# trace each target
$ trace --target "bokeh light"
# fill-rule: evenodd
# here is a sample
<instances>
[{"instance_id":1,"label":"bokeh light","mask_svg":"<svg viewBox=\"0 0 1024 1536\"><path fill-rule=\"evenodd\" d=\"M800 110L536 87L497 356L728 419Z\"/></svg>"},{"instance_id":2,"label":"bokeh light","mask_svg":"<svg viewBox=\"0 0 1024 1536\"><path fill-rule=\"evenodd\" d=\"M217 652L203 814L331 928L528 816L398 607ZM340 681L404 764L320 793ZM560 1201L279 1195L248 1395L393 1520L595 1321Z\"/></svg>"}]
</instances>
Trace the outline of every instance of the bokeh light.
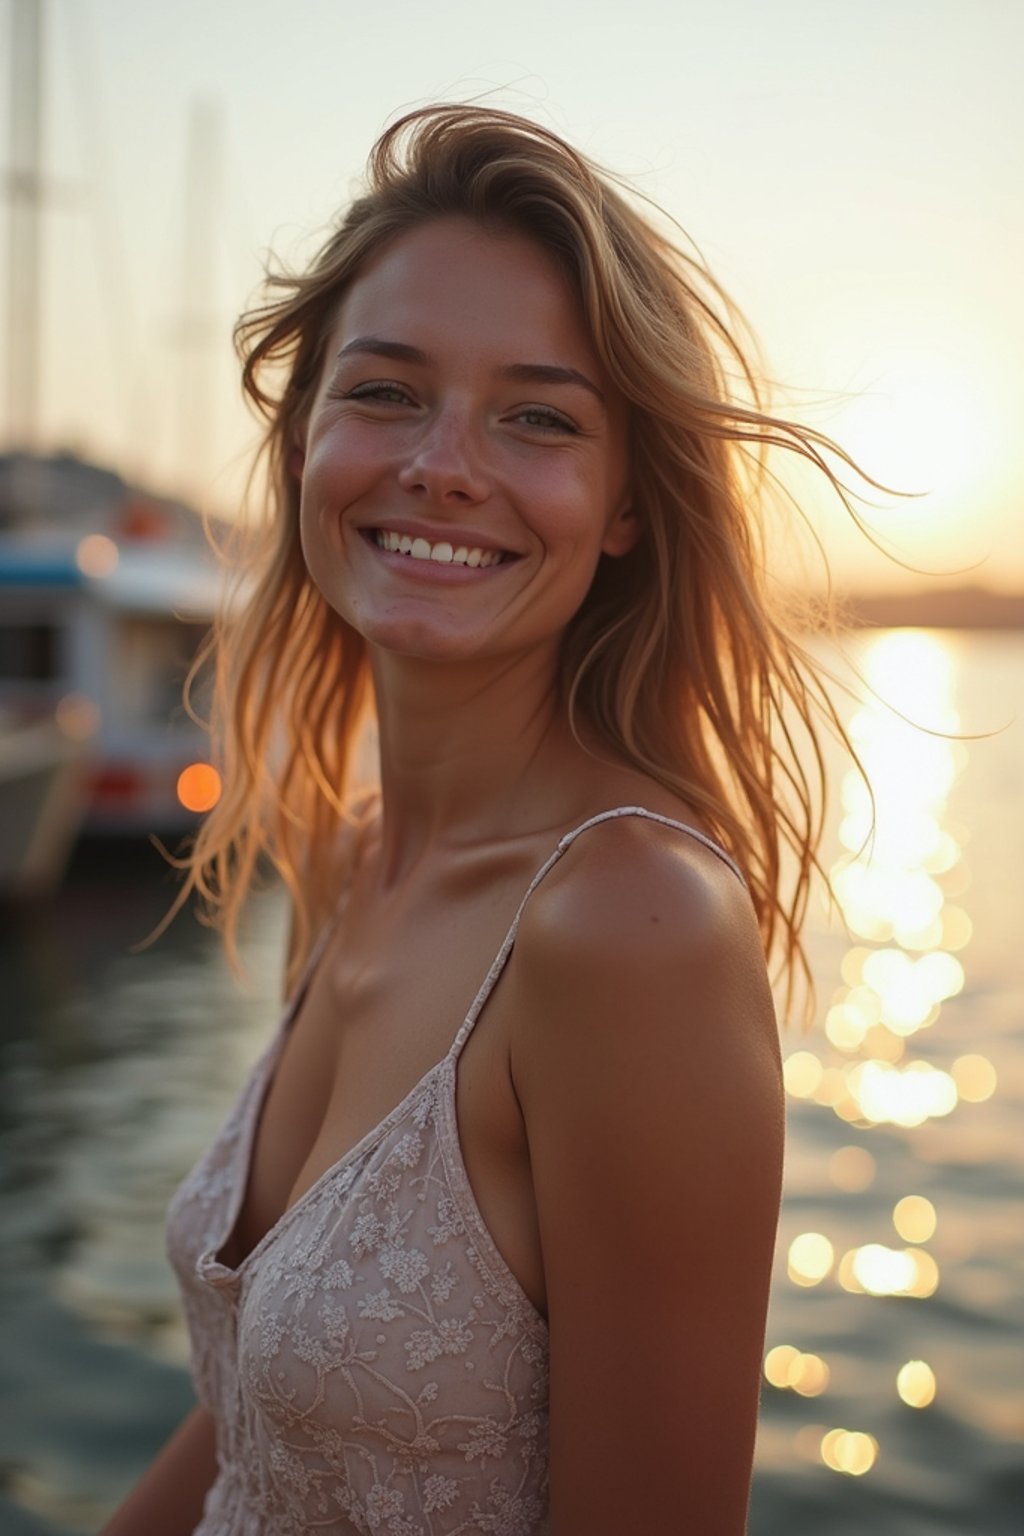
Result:
<instances>
[{"instance_id":1,"label":"bokeh light","mask_svg":"<svg viewBox=\"0 0 1024 1536\"><path fill-rule=\"evenodd\" d=\"M924 1299L934 1294L939 1285L939 1268L933 1256L925 1250L914 1248L907 1250L913 1261L915 1270L913 1282L907 1294L913 1297Z\"/></svg>"},{"instance_id":2,"label":"bokeh light","mask_svg":"<svg viewBox=\"0 0 1024 1536\"><path fill-rule=\"evenodd\" d=\"M868 1433L837 1428L826 1432L820 1443L820 1459L832 1470L851 1476L860 1476L869 1471L876 1462L879 1448L876 1439Z\"/></svg>"},{"instance_id":3,"label":"bokeh light","mask_svg":"<svg viewBox=\"0 0 1024 1536\"><path fill-rule=\"evenodd\" d=\"M939 1284L938 1266L933 1256L924 1250L915 1248L893 1249L881 1244L868 1244L844 1253L839 1261L836 1272L840 1287L853 1294L924 1298L933 1295Z\"/></svg>"},{"instance_id":4,"label":"bokeh light","mask_svg":"<svg viewBox=\"0 0 1024 1536\"><path fill-rule=\"evenodd\" d=\"M779 1345L770 1350L765 1358L764 1373L770 1384L781 1390L789 1389L805 1397L818 1396L827 1389L830 1378L830 1371L826 1361L814 1354L802 1352L790 1345Z\"/></svg>"},{"instance_id":5,"label":"bokeh light","mask_svg":"<svg viewBox=\"0 0 1024 1536\"><path fill-rule=\"evenodd\" d=\"M942 914L942 923L941 946L947 951L957 951L966 947L973 936L973 924L965 910L958 906L946 905Z\"/></svg>"},{"instance_id":6,"label":"bokeh light","mask_svg":"<svg viewBox=\"0 0 1024 1536\"><path fill-rule=\"evenodd\" d=\"M808 1287L819 1284L830 1272L834 1263L834 1249L829 1239L820 1233L808 1232L800 1235L791 1242L788 1252L788 1273L791 1280L800 1285Z\"/></svg>"},{"instance_id":7,"label":"bokeh light","mask_svg":"<svg viewBox=\"0 0 1024 1536\"><path fill-rule=\"evenodd\" d=\"M868 1032L864 1044L864 1054L874 1059L892 1063L902 1060L906 1052L906 1046L902 1037L893 1034L885 1025L878 1025Z\"/></svg>"},{"instance_id":8,"label":"bokeh light","mask_svg":"<svg viewBox=\"0 0 1024 1536\"><path fill-rule=\"evenodd\" d=\"M791 1368L788 1385L801 1396L810 1397L821 1395L828 1387L830 1379L830 1371L826 1362L820 1357L811 1353L801 1353Z\"/></svg>"},{"instance_id":9,"label":"bokeh light","mask_svg":"<svg viewBox=\"0 0 1024 1536\"><path fill-rule=\"evenodd\" d=\"M929 1406L934 1400L936 1393L936 1380L933 1370L926 1362L919 1360L911 1360L902 1366L897 1375L897 1392L902 1401L911 1407L920 1409Z\"/></svg>"},{"instance_id":10,"label":"bokeh light","mask_svg":"<svg viewBox=\"0 0 1024 1536\"><path fill-rule=\"evenodd\" d=\"M793 1096L800 1098L809 1098L815 1093L821 1081L823 1070L821 1060L810 1051L797 1051L786 1058L783 1067L783 1077L786 1091Z\"/></svg>"},{"instance_id":11,"label":"bokeh light","mask_svg":"<svg viewBox=\"0 0 1024 1536\"><path fill-rule=\"evenodd\" d=\"M850 1068L847 1077L850 1092L865 1119L876 1124L888 1123L908 1127L919 1126L930 1118L941 1118L952 1112L958 1100L958 1092L953 1076L918 1059L902 1070L885 1061L869 1060Z\"/></svg>"},{"instance_id":12,"label":"bokeh light","mask_svg":"<svg viewBox=\"0 0 1024 1536\"><path fill-rule=\"evenodd\" d=\"M813 1094L814 1101L823 1106L834 1108L849 1097L846 1079L842 1070L836 1067L830 1067L823 1070L819 1083Z\"/></svg>"},{"instance_id":13,"label":"bokeh light","mask_svg":"<svg viewBox=\"0 0 1024 1536\"><path fill-rule=\"evenodd\" d=\"M177 792L180 803L189 811L200 813L210 810L219 800L222 789L221 776L211 764L196 762L183 769L177 780Z\"/></svg>"},{"instance_id":14,"label":"bokeh light","mask_svg":"<svg viewBox=\"0 0 1024 1536\"><path fill-rule=\"evenodd\" d=\"M997 1075L994 1067L988 1059L979 1054L968 1054L956 1059L951 1069L951 1074L961 1099L973 1103L983 1102L992 1096L997 1085Z\"/></svg>"},{"instance_id":15,"label":"bokeh light","mask_svg":"<svg viewBox=\"0 0 1024 1536\"><path fill-rule=\"evenodd\" d=\"M119 561L119 553L116 543L105 534L89 534L81 539L76 547L75 562L82 574L91 578L102 578L108 576L117 568Z\"/></svg>"},{"instance_id":16,"label":"bokeh light","mask_svg":"<svg viewBox=\"0 0 1024 1536\"><path fill-rule=\"evenodd\" d=\"M71 692L61 696L54 709L54 717L58 728L65 737L73 741L87 741L97 734L101 721L100 710L95 700L83 693Z\"/></svg>"},{"instance_id":17,"label":"bokeh light","mask_svg":"<svg viewBox=\"0 0 1024 1536\"><path fill-rule=\"evenodd\" d=\"M907 1251L894 1250L880 1244L868 1244L857 1250L853 1262L853 1272L863 1290L874 1295L896 1295L909 1293L916 1277L916 1269Z\"/></svg>"},{"instance_id":18,"label":"bokeh light","mask_svg":"<svg viewBox=\"0 0 1024 1536\"><path fill-rule=\"evenodd\" d=\"M905 1241L914 1243L927 1242L934 1234L937 1223L936 1211L931 1202L923 1196L910 1195L901 1199L896 1205L893 1212L893 1222L897 1232Z\"/></svg>"},{"instance_id":19,"label":"bokeh light","mask_svg":"<svg viewBox=\"0 0 1024 1536\"><path fill-rule=\"evenodd\" d=\"M789 1384L789 1373L792 1366L802 1353L793 1345L779 1345L772 1348L765 1357L764 1374L770 1384L781 1389L786 1388Z\"/></svg>"},{"instance_id":20,"label":"bokeh light","mask_svg":"<svg viewBox=\"0 0 1024 1536\"><path fill-rule=\"evenodd\" d=\"M874 1158L864 1147L849 1145L837 1149L829 1158L828 1171L831 1181L838 1189L853 1193L860 1192L868 1188L875 1178L877 1166Z\"/></svg>"}]
</instances>

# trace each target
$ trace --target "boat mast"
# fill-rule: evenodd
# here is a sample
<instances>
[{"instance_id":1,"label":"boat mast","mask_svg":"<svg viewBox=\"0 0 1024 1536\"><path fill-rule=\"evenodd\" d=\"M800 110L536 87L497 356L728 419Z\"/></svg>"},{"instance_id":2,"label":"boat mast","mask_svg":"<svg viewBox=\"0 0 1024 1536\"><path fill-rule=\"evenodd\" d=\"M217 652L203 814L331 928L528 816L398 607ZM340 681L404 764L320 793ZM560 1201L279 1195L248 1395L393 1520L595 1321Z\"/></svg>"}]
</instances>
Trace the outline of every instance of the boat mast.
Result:
<instances>
[{"instance_id":1,"label":"boat mast","mask_svg":"<svg viewBox=\"0 0 1024 1536\"><path fill-rule=\"evenodd\" d=\"M180 306L176 334L180 360L177 445L175 479L192 497L202 502L209 496L215 436L216 402L211 368L216 347L223 342L223 325L214 308L217 261L216 239L223 201L222 144L222 117L218 100L198 97L191 102L188 120L184 215L182 226Z\"/></svg>"},{"instance_id":2,"label":"boat mast","mask_svg":"<svg viewBox=\"0 0 1024 1536\"><path fill-rule=\"evenodd\" d=\"M41 310L40 289L42 173L42 0L12 0L11 37L11 73L10 164L8 176L9 219L8 354L8 434L11 447L32 450L38 448L40 379Z\"/></svg>"}]
</instances>

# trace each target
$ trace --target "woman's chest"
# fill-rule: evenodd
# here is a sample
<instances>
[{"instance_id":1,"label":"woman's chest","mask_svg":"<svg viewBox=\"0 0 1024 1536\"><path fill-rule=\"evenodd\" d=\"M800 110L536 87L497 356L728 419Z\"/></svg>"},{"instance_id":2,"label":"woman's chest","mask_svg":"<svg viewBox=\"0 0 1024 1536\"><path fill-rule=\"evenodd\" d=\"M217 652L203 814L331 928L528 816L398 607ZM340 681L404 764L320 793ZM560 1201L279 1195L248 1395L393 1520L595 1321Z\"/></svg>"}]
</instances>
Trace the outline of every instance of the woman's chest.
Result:
<instances>
[{"instance_id":1,"label":"woman's chest","mask_svg":"<svg viewBox=\"0 0 1024 1536\"><path fill-rule=\"evenodd\" d=\"M429 921L425 915L387 943L360 946L340 930L315 970L271 1072L255 1120L239 1215L219 1257L235 1268L309 1189L343 1167L354 1151L364 1147L445 1058L500 942L506 915L501 901L454 921ZM508 1066L512 1027L498 990L452 1066L452 1146L500 1255L535 1307L544 1311L545 1297L526 1137Z\"/></svg>"}]
</instances>

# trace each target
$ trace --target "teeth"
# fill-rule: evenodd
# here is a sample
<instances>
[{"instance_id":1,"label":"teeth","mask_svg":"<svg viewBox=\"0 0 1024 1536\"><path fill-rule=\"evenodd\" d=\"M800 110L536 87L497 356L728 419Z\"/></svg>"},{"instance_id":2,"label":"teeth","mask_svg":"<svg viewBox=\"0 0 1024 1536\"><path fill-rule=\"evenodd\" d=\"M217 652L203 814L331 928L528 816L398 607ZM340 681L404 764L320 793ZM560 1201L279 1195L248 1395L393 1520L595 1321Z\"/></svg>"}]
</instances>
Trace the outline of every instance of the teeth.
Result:
<instances>
[{"instance_id":1,"label":"teeth","mask_svg":"<svg viewBox=\"0 0 1024 1536\"><path fill-rule=\"evenodd\" d=\"M499 563L502 558L501 551L494 549L469 548L463 545L453 548L450 542L442 541L432 545L422 537L413 538L385 529L376 529L375 540L379 548L392 552L397 552L418 560L430 560L436 563L451 563L484 569Z\"/></svg>"}]
</instances>

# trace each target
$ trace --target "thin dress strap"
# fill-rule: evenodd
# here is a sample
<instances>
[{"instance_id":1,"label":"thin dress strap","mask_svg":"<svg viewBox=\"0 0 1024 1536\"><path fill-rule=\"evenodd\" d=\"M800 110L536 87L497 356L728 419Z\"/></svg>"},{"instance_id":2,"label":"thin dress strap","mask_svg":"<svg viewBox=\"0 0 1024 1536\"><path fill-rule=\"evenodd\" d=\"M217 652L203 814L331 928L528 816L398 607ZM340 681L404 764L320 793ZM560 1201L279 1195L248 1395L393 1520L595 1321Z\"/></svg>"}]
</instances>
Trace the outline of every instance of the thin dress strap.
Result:
<instances>
[{"instance_id":1,"label":"thin dress strap","mask_svg":"<svg viewBox=\"0 0 1024 1536\"><path fill-rule=\"evenodd\" d=\"M521 919L527 904L536 889L575 840L586 831L601 823L627 816L633 816L657 822L684 833L702 844L731 869L746 889L747 882L738 865L718 843L699 830L685 823L638 806L622 806L598 814L588 819L563 836L552 853L534 875L521 901L499 951L461 1026L449 1051L450 1056L457 1058L503 970L516 940Z\"/></svg>"}]
</instances>

